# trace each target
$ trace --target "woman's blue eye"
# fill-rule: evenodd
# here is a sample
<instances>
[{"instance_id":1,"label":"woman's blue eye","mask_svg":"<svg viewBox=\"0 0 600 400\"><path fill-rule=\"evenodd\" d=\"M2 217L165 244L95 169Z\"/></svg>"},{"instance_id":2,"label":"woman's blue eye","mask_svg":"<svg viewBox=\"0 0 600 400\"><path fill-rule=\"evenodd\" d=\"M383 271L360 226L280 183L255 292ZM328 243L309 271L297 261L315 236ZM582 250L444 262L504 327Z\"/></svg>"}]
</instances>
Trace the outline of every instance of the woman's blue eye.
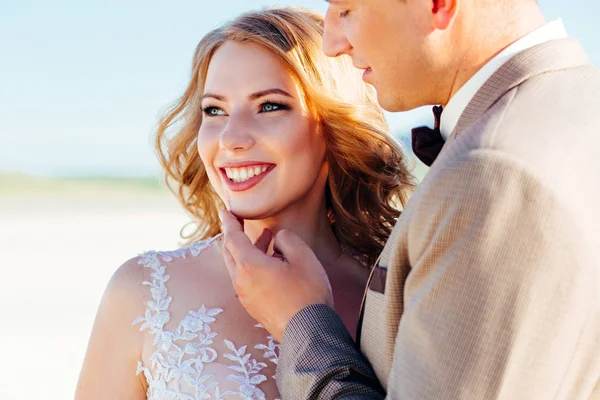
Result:
<instances>
[{"instance_id":1,"label":"woman's blue eye","mask_svg":"<svg viewBox=\"0 0 600 400\"><path fill-rule=\"evenodd\" d=\"M224 111L216 107L206 107L203 109L203 113L207 116L211 116L210 117L214 116L225 115Z\"/></svg>"},{"instance_id":2,"label":"woman's blue eye","mask_svg":"<svg viewBox=\"0 0 600 400\"><path fill-rule=\"evenodd\" d=\"M264 112L271 112L276 111L282 108L280 105L273 103L265 103L261 105L261 111Z\"/></svg>"}]
</instances>

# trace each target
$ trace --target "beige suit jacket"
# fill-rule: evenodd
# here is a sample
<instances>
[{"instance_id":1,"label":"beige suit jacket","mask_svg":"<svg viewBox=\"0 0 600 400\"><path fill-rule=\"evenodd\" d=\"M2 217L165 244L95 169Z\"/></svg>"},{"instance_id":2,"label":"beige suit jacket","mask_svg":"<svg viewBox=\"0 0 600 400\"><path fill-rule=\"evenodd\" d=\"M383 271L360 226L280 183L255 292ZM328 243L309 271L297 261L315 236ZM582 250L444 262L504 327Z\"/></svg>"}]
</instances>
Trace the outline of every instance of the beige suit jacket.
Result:
<instances>
[{"instance_id":1,"label":"beige suit jacket","mask_svg":"<svg viewBox=\"0 0 600 400\"><path fill-rule=\"evenodd\" d=\"M520 53L499 69L483 86L469 104L441 152L400 217L380 259L367 292L360 343L360 348L390 399L541 399L600 400L600 72L591 66L586 55L576 42L567 39L548 42ZM352 381L350 374L327 387L335 375L330 366L340 367L343 361L327 362L328 348L309 338L316 335L307 325L318 319L308 314L296 316L284 334L280 372L283 398L328 397L326 390ZM322 366L313 370L303 368L309 355ZM358 380L347 393L361 393Z\"/></svg>"}]
</instances>

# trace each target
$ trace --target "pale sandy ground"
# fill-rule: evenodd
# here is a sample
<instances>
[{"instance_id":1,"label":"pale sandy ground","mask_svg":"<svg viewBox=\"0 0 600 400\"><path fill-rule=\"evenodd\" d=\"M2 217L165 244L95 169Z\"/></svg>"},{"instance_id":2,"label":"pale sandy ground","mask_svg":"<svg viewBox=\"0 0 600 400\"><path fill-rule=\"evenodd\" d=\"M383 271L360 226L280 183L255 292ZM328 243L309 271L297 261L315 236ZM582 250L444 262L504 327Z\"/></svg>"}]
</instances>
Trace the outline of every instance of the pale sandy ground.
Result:
<instances>
[{"instance_id":1,"label":"pale sandy ground","mask_svg":"<svg viewBox=\"0 0 600 400\"><path fill-rule=\"evenodd\" d=\"M1 268L0 311L0 400L40 399L72 399L94 317L105 285L116 268L126 260L145 250L156 249L172 249L179 245L179 230L188 219L173 199L160 195L144 196L104 197L99 199L70 197L0 199L0 264Z\"/></svg>"}]
</instances>

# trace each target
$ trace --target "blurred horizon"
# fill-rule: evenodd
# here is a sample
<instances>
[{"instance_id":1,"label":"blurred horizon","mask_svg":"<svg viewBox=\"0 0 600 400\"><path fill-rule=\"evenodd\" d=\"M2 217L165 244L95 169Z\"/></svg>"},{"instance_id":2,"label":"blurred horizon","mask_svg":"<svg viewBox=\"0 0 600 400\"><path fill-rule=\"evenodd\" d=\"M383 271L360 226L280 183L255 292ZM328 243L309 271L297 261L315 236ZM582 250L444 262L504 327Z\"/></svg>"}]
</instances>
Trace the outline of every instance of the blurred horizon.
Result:
<instances>
[{"instance_id":1,"label":"blurred horizon","mask_svg":"<svg viewBox=\"0 0 600 400\"><path fill-rule=\"evenodd\" d=\"M123 3L112 0L88 5L72 0L61 0L50 5L39 0L24 2L9 0L3 3L0 19L0 54L4 55L0 68L0 171L50 177L86 177L109 176L142 177L159 176L160 169L149 140L161 112L180 95L188 79L191 57L197 43L204 34L221 23L250 8L254 9L273 4L305 7L324 12L326 8L325 0L284 0L278 1L254 0L251 7L243 0L222 0L217 7L207 7L205 3L188 0L168 4L154 0ZM582 1L539 0L539 4L548 21L562 17L569 35L579 40L596 66L600 65L600 44L597 40L595 21L600 5ZM392 131L404 140L412 127L433 122L429 106L409 112L386 114Z\"/></svg>"}]
</instances>

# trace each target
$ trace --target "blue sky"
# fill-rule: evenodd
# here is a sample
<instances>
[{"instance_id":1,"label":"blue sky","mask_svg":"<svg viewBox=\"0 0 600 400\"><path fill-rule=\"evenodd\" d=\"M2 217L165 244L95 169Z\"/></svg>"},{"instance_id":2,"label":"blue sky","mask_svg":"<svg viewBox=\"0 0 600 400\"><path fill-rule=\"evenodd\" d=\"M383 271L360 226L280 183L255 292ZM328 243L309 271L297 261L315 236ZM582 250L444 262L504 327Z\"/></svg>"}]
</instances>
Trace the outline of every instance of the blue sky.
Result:
<instances>
[{"instance_id":1,"label":"blue sky","mask_svg":"<svg viewBox=\"0 0 600 400\"><path fill-rule=\"evenodd\" d=\"M158 169L149 140L160 111L180 94L188 78L191 56L198 41L210 29L246 10L274 4L299 6L325 11L325 0L278 0L160 1L152 0L123 2L111 0L96 3L66 0L49 2L37 0L29 1L2 0L0 7L0 169L42 175L145 175L157 173ZM596 21L600 8L597 2L586 0L539 0L547 19L562 17L570 35L580 40L596 66L600 66L600 45ZM388 115L388 120L394 132L408 132L411 127L430 119L430 109L421 109L408 113Z\"/></svg>"}]
</instances>

